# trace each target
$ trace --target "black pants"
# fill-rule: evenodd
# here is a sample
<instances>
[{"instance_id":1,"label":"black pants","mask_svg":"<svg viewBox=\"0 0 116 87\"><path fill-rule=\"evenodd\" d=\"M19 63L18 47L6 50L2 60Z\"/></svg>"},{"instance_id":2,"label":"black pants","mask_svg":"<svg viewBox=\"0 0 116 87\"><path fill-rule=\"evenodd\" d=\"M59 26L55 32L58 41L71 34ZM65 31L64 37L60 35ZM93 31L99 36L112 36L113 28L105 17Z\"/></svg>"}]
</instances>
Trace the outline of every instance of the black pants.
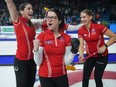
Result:
<instances>
[{"instance_id":1,"label":"black pants","mask_svg":"<svg viewBox=\"0 0 116 87\"><path fill-rule=\"evenodd\" d=\"M41 87L69 87L67 75L64 75L59 77L53 78L47 78L39 76L41 85Z\"/></svg>"},{"instance_id":2,"label":"black pants","mask_svg":"<svg viewBox=\"0 0 116 87\"><path fill-rule=\"evenodd\" d=\"M35 81L36 69L36 65L33 59L29 60L18 60L16 57L14 60L14 68L16 79L16 87L33 87Z\"/></svg>"},{"instance_id":3,"label":"black pants","mask_svg":"<svg viewBox=\"0 0 116 87\"><path fill-rule=\"evenodd\" d=\"M96 87L103 87L102 78L105 68L108 62L108 56L101 56L98 58L90 58L85 61L84 66L83 76L82 87L88 87L89 83L89 78L90 80L91 73L94 67L95 67L94 74L95 81L96 85Z\"/></svg>"}]
</instances>

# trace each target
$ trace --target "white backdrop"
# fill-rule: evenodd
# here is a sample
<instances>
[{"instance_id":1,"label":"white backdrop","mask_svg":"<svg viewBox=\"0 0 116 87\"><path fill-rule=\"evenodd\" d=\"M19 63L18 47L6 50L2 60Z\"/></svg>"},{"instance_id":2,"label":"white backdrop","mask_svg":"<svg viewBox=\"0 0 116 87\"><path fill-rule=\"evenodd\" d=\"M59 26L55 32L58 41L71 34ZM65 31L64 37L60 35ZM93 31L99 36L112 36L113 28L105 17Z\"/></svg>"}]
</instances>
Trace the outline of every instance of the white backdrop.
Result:
<instances>
[{"instance_id":1,"label":"white backdrop","mask_svg":"<svg viewBox=\"0 0 116 87\"><path fill-rule=\"evenodd\" d=\"M16 50L17 48L17 44L16 40L11 40L11 41L8 39L16 39L15 35L13 29L14 31L13 26L0 26L0 55L15 55ZM109 52L110 53L116 54L116 43L111 46L109 48L108 46ZM73 37L78 38L78 35L75 33L67 33L73 38L75 38ZM38 29L37 34L37 36L39 32L40 34L41 29ZM105 39L106 43L108 38L107 36L104 36L106 40Z\"/></svg>"},{"instance_id":2,"label":"white backdrop","mask_svg":"<svg viewBox=\"0 0 116 87\"><path fill-rule=\"evenodd\" d=\"M0 41L0 55L15 55L15 52L17 48L17 42L15 41ZM108 46L109 52L110 53L116 54L116 43L111 46L109 48ZM69 34L73 37L77 37L77 35L75 34L71 34L73 35ZM106 41L107 43L107 40Z\"/></svg>"}]
</instances>

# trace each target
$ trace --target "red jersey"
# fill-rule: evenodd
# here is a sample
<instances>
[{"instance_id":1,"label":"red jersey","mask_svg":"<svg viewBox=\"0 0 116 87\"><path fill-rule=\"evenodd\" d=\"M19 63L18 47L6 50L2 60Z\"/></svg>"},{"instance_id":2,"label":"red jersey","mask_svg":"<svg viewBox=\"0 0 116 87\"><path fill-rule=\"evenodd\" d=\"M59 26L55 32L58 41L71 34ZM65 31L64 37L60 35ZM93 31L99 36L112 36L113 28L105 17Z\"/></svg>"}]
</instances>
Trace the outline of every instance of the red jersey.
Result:
<instances>
[{"instance_id":1,"label":"red jersey","mask_svg":"<svg viewBox=\"0 0 116 87\"><path fill-rule=\"evenodd\" d=\"M104 39L103 35L108 28L100 24L95 23L91 23L90 28L89 30L85 28L87 27L83 26L78 30L78 34L79 38L83 38L85 42L86 46L86 51L88 55L93 54L95 52L97 52L98 48L103 46L104 44ZM108 55L108 51L106 48L106 50L103 54L103 56Z\"/></svg>"},{"instance_id":2,"label":"red jersey","mask_svg":"<svg viewBox=\"0 0 116 87\"><path fill-rule=\"evenodd\" d=\"M55 36L54 38L54 33L50 30L48 30L45 32L40 33L37 37L40 41L40 46L42 46L44 48L43 59L42 63L39 68L39 75L45 77L56 77L61 76L66 74L66 67L64 62L64 58L66 46L70 46L71 39L70 36L62 32L60 32L61 35L60 36L56 38Z\"/></svg>"},{"instance_id":3,"label":"red jersey","mask_svg":"<svg viewBox=\"0 0 116 87\"><path fill-rule=\"evenodd\" d=\"M33 52L32 54L33 46L33 41L36 34L35 29L31 28L30 26L29 28L28 21L27 19L23 17L19 17L18 20L18 22L13 22L14 28L14 30L16 34L17 46L16 57L21 60L28 60L33 58Z\"/></svg>"}]
</instances>

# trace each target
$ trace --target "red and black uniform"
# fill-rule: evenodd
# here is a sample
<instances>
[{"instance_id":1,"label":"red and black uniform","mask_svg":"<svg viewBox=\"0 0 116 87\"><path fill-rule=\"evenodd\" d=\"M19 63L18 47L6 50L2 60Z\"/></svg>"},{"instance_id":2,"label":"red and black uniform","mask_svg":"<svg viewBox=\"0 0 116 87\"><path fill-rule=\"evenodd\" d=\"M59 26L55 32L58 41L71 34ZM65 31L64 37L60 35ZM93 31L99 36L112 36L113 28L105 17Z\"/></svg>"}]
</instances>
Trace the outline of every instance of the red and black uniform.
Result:
<instances>
[{"instance_id":1,"label":"red and black uniform","mask_svg":"<svg viewBox=\"0 0 116 87\"><path fill-rule=\"evenodd\" d=\"M103 35L107 29L106 27L100 24L97 24L91 23L90 29L88 31L85 26L81 27L78 31L78 34L79 38L83 38L85 42L86 46L86 51L88 55L93 54L95 52L97 52L98 48L103 46L105 43L104 44L104 39ZM107 50L103 53L103 57L104 56L108 55L108 50Z\"/></svg>"},{"instance_id":2,"label":"red and black uniform","mask_svg":"<svg viewBox=\"0 0 116 87\"><path fill-rule=\"evenodd\" d=\"M36 66L33 60L33 52L32 54L33 46L33 41L35 37L36 34L35 29L30 27L28 23L30 21L26 19L27 18L21 17L19 15L18 20L17 22L13 22L15 34L16 34L17 45L17 49L14 63L14 68L16 75L17 87L33 87L34 81L35 83L35 78Z\"/></svg>"},{"instance_id":3,"label":"red and black uniform","mask_svg":"<svg viewBox=\"0 0 116 87\"><path fill-rule=\"evenodd\" d=\"M39 75L45 77L56 77L61 76L66 74L66 70L64 62L64 58L65 50L66 46L70 46L70 40L71 42L70 36L62 32L61 31L61 36L60 36L56 38L55 39L54 34L51 30L47 30L47 31L40 34L39 35L37 38L39 39L41 43L40 46L44 47L44 50L43 61L39 69Z\"/></svg>"},{"instance_id":4,"label":"red and black uniform","mask_svg":"<svg viewBox=\"0 0 116 87\"><path fill-rule=\"evenodd\" d=\"M105 44L103 35L104 35L105 32L108 28L100 24L95 23L91 23L90 28L89 30L85 28L87 27L83 26L78 30L78 34L79 38L83 38L85 42L86 50L86 54L89 55L93 54L93 53L97 52L98 48L103 46ZM108 49L106 49L106 51L101 55L96 55L86 60L84 64L84 71L83 75L84 73L83 80L83 87L88 87L88 82L93 68L95 65L95 75L96 87L103 87L103 85L101 79L102 76L105 68L107 64L108 60Z\"/></svg>"},{"instance_id":5,"label":"red and black uniform","mask_svg":"<svg viewBox=\"0 0 116 87\"><path fill-rule=\"evenodd\" d=\"M44 50L43 57L43 61L39 68L39 72L40 80L42 85L46 85L47 83L48 82L48 84L50 80L48 81L45 80L49 79L48 78L55 80L53 81L56 81L57 84L55 85L58 85L59 84L59 86L58 87L61 87L63 86L64 87L68 87L68 82L66 68L64 61L65 50L67 46L68 46L72 45L70 44L71 40L70 36L66 34L61 31L60 34L60 36L59 37L55 37L53 32L50 30L46 30L46 32L44 32L38 35L38 37L37 37L40 41L40 46L42 46ZM51 86L52 85L48 86L46 87L51 87ZM54 87L56 87L58 86L53 86ZM46 82L44 83L44 81L46 81ZM42 78L47 78L45 79ZM62 81L61 79L62 77ZM61 82L60 84L59 82L60 82ZM60 85L61 84L61 86L60 86Z\"/></svg>"}]
</instances>

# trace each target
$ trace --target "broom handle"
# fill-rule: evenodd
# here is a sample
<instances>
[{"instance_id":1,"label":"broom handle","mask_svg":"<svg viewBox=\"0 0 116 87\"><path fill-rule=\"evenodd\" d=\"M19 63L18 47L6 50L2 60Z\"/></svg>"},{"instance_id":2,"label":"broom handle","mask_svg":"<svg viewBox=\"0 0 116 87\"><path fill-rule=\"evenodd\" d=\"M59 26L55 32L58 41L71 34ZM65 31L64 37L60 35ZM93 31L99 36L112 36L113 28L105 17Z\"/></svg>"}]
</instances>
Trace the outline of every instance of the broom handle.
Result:
<instances>
[{"instance_id":1,"label":"broom handle","mask_svg":"<svg viewBox=\"0 0 116 87\"><path fill-rule=\"evenodd\" d=\"M82 59L84 60L88 59L93 56L97 54L99 52L94 52L94 53Z\"/></svg>"},{"instance_id":2,"label":"broom handle","mask_svg":"<svg viewBox=\"0 0 116 87\"><path fill-rule=\"evenodd\" d=\"M94 52L94 53L82 59L82 60L86 60L97 54L99 52ZM80 62L74 62L76 63L72 63L72 65L78 64Z\"/></svg>"}]
</instances>

